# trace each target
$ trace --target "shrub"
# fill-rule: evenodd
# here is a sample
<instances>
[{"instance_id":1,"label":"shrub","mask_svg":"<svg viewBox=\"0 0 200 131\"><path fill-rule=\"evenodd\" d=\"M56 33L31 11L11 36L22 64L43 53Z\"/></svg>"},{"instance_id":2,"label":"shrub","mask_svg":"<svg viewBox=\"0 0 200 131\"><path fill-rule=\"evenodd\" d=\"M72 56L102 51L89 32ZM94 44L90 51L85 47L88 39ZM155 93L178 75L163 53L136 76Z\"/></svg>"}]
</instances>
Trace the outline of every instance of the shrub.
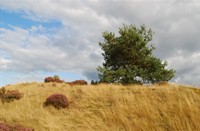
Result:
<instances>
[{"instance_id":1,"label":"shrub","mask_svg":"<svg viewBox=\"0 0 200 131\"><path fill-rule=\"evenodd\" d=\"M0 131L9 131L10 130L10 126L4 123L0 123Z\"/></svg>"},{"instance_id":2,"label":"shrub","mask_svg":"<svg viewBox=\"0 0 200 131\"><path fill-rule=\"evenodd\" d=\"M46 77L44 80L44 82L52 82L52 77Z\"/></svg>"},{"instance_id":3,"label":"shrub","mask_svg":"<svg viewBox=\"0 0 200 131\"><path fill-rule=\"evenodd\" d=\"M21 93L17 90L13 90L9 91L9 89L5 95L5 97L12 99L19 99L23 97L23 94Z\"/></svg>"},{"instance_id":4,"label":"shrub","mask_svg":"<svg viewBox=\"0 0 200 131\"><path fill-rule=\"evenodd\" d=\"M91 80L91 85L96 85L100 82L97 81Z\"/></svg>"},{"instance_id":5,"label":"shrub","mask_svg":"<svg viewBox=\"0 0 200 131\"><path fill-rule=\"evenodd\" d=\"M0 131L34 131L34 129L32 128L26 128L21 125L11 125L4 123L0 123Z\"/></svg>"},{"instance_id":6,"label":"shrub","mask_svg":"<svg viewBox=\"0 0 200 131\"><path fill-rule=\"evenodd\" d=\"M0 91L0 97L3 103L6 102L10 102L16 99L17 100L21 99L23 97L23 93L22 93L17 90L13 90L9 91L11 90L7 90L4 88L3 87Z\"/></svg>"},{"instance_id":7,"label":"shrub","mask_svg":"<svg viewBox=\"0 0 200 131\"><path fill-rule=\"evenodd\" d=\"M51 105L58 109L62 108L66 108L70 105L69 104L68 100L66 96L62 94L52 94L54 95L50 95L46 100L44 103L45 106L47 106Z\"/></svg>"},{"instance_id":8,"label":"shrub","mask_svg":"<svg viewBox=\"0 0 200 131\"><path fill-rule=\"evenodd\" d=\"M60 79L58 76L53 76L55 77L46 77L44 80L44 82L50 82L63 83L65 81L61 80Z\"/></svg>"},{"instance_id":9,"label":"shrub","mask_svg":"<svg viewBox=\"0 0 200 131\"><path fill-rule=\"evenodd\" d=\"M69 85L73 86L74 85L87 85L87 81L83 80L75 80L77 81L69 82Z\"/></svg>"}]
</instances>

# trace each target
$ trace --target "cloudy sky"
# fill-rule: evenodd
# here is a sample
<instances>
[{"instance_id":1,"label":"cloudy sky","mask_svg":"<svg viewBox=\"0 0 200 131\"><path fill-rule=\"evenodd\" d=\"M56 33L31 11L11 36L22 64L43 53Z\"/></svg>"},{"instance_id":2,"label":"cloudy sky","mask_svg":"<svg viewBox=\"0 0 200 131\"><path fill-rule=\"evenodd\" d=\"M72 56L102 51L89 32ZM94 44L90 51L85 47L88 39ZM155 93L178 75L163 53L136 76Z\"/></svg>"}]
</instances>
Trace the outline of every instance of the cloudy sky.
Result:
<instances>
[{"instance_id":1,"label":"cloudy sky","mask_svg":"<svg viewBox=\"0 0 200 131\"><path fill-rule=\"evenodd\" d=\"M144 24L152 29L155 33L152 43L156 46L155 55L163 60L168 60L168 68L172 68L176 70L176 77L171 81L183 84L187 84L199 86L200 84L200 4L199 0L0 0L0 49L1 53L0 58L0 86L13 83L36 81L43 81L44 77L48 76L59 75L63 80L70 81L77 79L84 79L89 80L94 79L98 79L96 70L97 66L102 64L103 61L102 52L97 43L103 41L102 32L106 31L117 32L119 27L125 24L133 24L137 26Z\"/></svg>"}]
</instances>

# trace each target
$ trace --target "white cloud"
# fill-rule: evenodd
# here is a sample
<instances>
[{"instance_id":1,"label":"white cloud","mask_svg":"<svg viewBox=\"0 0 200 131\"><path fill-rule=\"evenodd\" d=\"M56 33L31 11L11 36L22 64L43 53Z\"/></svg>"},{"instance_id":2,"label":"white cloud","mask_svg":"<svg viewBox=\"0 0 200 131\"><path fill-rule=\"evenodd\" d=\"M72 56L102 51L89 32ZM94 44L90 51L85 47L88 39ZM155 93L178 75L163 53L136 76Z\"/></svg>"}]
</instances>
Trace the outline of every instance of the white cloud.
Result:
<instances>
[{"instance_id":1,"label":"white cloud","mask_svg":"<svg viewBox=\"0 0 200 131\"><path fill-rule=\"evenodd\" d=\"M1 49L6 52L9 56L12 63L6 66L8 68L2 68L5 70L11 70L25 72L41 70L48 71L64 71L64 70L81 73L85 70L88 70L97 66L97 63L100 59L96 53L92 51L92 47L90 45L89 41L85 40L81 38L79 39L80 44L74 44L71 42L77 43L77 41L69 37L69 41L63 38L63 34L60 34L61 37L57 37L53 35L52 36L48 36L44 34L34 34L39 30L47 30L42 27L34 27L26 30L18 27L14 27L11 29L2 29L1 41ZM4 58L4 66L6 60ZM94 61L90 60L94 58ZM82 64L87 63L89 64Z\"/></svg>"},{"instance_id":2,"label":"white cloud","mask_svg":"<svg viewBox=\"0 0 200 131\"><path fill-rule=\"evenodd\" d=\"M0 70L3 70L8 69L9 64L11 64L11 61L7 59L5 59L1 57L0 58L0 63L1 67L0 65Z\"/></svg>"},{"instance_id":3,"label":"white cloud","mask_svg":"<svg viewBox=\"0 0 200 131\"><path fill-rule=\"evenodd\" d=\"M174 80L175 81L178 83L187 84L198 85L199 87L200 83L200 66L199 68L200 60L200 53L195 53L190 56L188 56L184 54L183 55L181 51L179 51L176 56L173 57L168 60L170 64L169 67L175 69L176 69L176 76Z\"/></svg>"}]
</instances>

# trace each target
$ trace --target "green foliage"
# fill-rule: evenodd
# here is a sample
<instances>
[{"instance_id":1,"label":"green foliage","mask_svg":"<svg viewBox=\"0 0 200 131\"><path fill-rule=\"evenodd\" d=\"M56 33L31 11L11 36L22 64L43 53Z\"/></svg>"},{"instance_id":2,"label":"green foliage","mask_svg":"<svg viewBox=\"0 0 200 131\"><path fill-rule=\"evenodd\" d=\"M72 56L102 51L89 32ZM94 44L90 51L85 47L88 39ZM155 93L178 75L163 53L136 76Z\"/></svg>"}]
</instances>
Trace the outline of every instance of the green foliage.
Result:
<instances>
[{"instance_id":1,"label":"green foliage","mask_svg":"<svg viewBox=\"0 0 200 131\"><path fill-rule=\"evenodd\" d=\"M175 71L171 69L166 69L167 63L166 61L162 61L154 56L151 52L156 48L152 45L147 44L152 40L153 34L152 29L147 29L144 25L139 28L135 26L131 25L129 26L125 25L121 28L119 28L119 36L115 36L115 33L109 32L103 32L104 42L98 43L104 52L103 53L104 61L103 66L100 66L96 69L100 72L99 74L100 82L113 83L131 84L140 83L155 83L163 81L169 81L174 75Z\"/></svg>"},{"instance_id":2,"label":"green foliage","mask_svg":"<svg viewBox=\"0 0 200 131\"><path fill-rule=\"evenodd\" d=\"M97 85L98 83L98 81L91 80L91 85Z\"/></svg>"},{"instance_id":3,"label":"green foliage","mask_svg":"<svg viewBox=\"0 0 200 131\"><path fill-rule=\"evenodd\" d=\"M57 75L53 75L55 76L52 78L59 79L61 78Z\"/></svg>"}]
</instances>

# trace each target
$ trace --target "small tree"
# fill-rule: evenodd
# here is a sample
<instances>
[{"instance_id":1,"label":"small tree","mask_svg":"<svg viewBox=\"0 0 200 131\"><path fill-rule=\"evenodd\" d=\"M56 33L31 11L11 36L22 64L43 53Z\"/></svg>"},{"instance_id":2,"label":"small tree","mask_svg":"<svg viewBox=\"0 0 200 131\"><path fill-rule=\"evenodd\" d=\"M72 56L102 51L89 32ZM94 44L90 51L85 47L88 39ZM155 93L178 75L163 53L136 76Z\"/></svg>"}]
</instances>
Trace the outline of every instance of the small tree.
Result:
<instances>
[{"instance_id":1,"label":"small tree","mask_svg":"<svg viewBox=\"0 0 200 131\"><path fill-rule=\"evenodd\" d=\"M57 75L53 75L55 76L52 78L59 79L61 78Z\"/></svg>"},{"instance_id":2,"label":"small tree","mask_svg":"<svg viewBox=\"0 0 200 131\"><path fill-rule=\"evenodd\" d=\"M133 25L129 26L125 25L121 28L119 28L119 36L116 36L115 33L109 32L103 32L104 42L100 42L99 44L103 51L103 56L105 61L102 66L100 66L96 69L100 72L99 74L100 82L111 83L133 84L138 83L156 83L162 81L168 81L174 77L175 70L171 69L166 69L167 63L166 61L162 61L154 56L151 52L156 48L152 45L146 46L152 40L153 34L152 29L147 29L144 25L139 28Z\"/></svg>"}]
</instances>

